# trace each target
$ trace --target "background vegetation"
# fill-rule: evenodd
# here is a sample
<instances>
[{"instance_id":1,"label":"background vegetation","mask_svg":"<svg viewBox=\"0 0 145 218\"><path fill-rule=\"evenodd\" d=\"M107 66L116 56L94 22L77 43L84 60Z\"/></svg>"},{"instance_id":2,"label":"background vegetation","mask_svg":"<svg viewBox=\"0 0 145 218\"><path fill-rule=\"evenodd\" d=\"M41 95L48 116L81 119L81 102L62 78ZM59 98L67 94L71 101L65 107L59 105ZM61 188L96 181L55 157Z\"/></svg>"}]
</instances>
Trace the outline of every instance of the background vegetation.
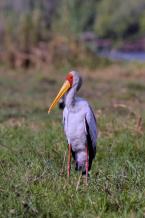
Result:
<instances>
[{"instance_id":1,"label":"background vegetation","mask_svg":"<svg viewBox=\"0 0 145 218\"><path fill-rule=\"evenodd\" d=\"M96 33L97 37L110 38L118 40L127 38L131 37L135 37L144 36L145 32L145 5L144 0L126 0L125 2L120 0L89 0L91 1L83 0L59 0L61 1L55 0L54 1L48 0L35 0L37 1L30 0L24 1L20 0L6 1L2 0L0 4L0 28L1 46L3 45L2 40L3 39L7 45L12 40L21 48L25 48L25 46L27 50L29 46L41 40L49 40L50 32L60 33L63 35L75 36L76 37L80 34L86 31L92 31Z\"/></svg>"}]
</instances>

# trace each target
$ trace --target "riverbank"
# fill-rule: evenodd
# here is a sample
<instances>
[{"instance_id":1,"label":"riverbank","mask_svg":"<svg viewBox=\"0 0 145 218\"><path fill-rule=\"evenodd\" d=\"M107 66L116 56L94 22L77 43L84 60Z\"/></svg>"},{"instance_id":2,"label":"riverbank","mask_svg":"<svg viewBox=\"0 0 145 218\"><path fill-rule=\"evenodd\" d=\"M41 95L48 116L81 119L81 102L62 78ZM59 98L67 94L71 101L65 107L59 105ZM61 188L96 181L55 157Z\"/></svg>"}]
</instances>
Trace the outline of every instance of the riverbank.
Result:
<instances>
[{"instance_id":1,"label":"riverbank","mask_svg":"<svg viewBox=\"0 0 145 218\"><path fill-rule=\"evenodd\" d=\"M112 49L114 50L107 51L109 50L103 50L99 52L96 52L98 56L99 55L101 57L107 58L114 61L132 61L141 62L145 62L145 52L133 51L135 52L128 52L116 50Z\"/></svg>"},{"instance_id":2,"label":"riverbank","mask_svg":"<svg viewBox=\"0 0 145 218\"><path fill-rule=\"evenodd\" d=\"M139 38L135 40L125 40L120 42L116 41L114 41L111 39L99 39L94 33L90 32L87 32L81 35L80 40L81 40L95 52L96 52L96 54L102 57L109 58L110 60L119 61L117 60L124 61L137 61L144 62L145 60L145 37L139 39Z\"/></svg>"}]
</instances>

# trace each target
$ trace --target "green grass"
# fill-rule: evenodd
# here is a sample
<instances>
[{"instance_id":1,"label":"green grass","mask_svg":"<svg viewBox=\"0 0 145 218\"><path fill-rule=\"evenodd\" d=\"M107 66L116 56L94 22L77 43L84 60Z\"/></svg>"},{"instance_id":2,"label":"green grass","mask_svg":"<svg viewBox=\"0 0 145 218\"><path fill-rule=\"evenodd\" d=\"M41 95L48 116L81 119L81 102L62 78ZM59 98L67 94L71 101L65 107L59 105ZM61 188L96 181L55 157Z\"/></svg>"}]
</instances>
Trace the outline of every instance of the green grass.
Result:
<instances>
[{"instance_id":1,"label":"green grass","mask_svg":"<svg viewBox=\"0 0 145 218\"><path fill-rule=\"evenodd\" d=\"M129 94L130 89L128 86L129 82L135 84L136 77L127 82L125 76L121 80L111 79L107 80L103 79L99 79L97 71L92 73L93 79L88 80L84 73L84 85L80 94L88 99L94 107L94 110L98 118L99 135L96 158L94 162L89 181L89 185L87 188L82 182L77 192L76 187L79 174L75 172L72 165L72 169L70 181L67 180L66 171L67 159L66 157L64 162L65 153L67 157L67 145L63 132L63 128L61 124L61 112L56 108L48 117L47 112L47 107L57 92L63 80L65 71L60 74L48 74L37 72L13 72L7 69L3 74L3 68L0 71L0 176L0 217L44 217L68 217L97 218L95 217L107 218L144 217L145 211L145 136L141 130L136 126L138 115L141 115L143 123L141 127L144 129L145 114L144 111L144 102L137 101L140 97L140 92L145 97L142 89L132 90L136 95L124 99L124 96ZM114 100L118 105L114 106ZM126 107L124 107L118 103L126 105Z\"/></svg>"}]
</instances>

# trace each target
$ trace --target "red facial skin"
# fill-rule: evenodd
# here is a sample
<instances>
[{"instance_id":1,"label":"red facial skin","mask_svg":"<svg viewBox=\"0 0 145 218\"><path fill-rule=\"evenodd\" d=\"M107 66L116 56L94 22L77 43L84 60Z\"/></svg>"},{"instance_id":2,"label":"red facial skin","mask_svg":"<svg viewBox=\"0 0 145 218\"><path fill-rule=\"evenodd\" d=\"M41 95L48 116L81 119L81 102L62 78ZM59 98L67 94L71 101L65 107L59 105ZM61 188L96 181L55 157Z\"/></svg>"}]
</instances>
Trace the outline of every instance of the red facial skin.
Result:
<instances>
[{"instance_id":1,"label":"red facial skin","mask_svg":"<svg viewBox=\"0 0 145 218\"><path fill-rule=\"evenodd\" d=\"M68 80L70 84L71 88L72 87L73 81L73 75L71 73L67 73L69 74L67 75L66 80Z\"/></svg>"}]
</instances>

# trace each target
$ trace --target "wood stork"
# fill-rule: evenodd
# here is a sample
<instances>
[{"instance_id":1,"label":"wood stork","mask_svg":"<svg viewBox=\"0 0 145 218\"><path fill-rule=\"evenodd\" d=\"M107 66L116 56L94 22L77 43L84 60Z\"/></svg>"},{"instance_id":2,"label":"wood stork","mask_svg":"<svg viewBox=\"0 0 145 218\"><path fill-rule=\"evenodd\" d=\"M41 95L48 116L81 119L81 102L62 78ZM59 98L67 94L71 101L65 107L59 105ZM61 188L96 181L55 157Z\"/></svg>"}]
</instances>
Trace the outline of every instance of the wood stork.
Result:
<instances>
[{"instance_id":1,"label":"wood stork","mask_svg":"<svg viewBox=\"0 0 145 218\"><path fill-rule=\"evenodd\" d=\"M75 161L76 170L82 171L82 175L86 174L86 183L87 181L88 173L91 168L93 160L96 154L97 131L96 119L92 110L89 104L84 98L76 97L76 93L80 88L82 84L82 79L76 71L69 72L63 85L58 94L54 100L49 108L48 113L52 110L62 97L65 96L64 98L65 106L63 112L63 120L64 130L68 143L68 163L67 170L68 178L70 175L70 170L71 154Z\"/></svg>"}]
</instances>

